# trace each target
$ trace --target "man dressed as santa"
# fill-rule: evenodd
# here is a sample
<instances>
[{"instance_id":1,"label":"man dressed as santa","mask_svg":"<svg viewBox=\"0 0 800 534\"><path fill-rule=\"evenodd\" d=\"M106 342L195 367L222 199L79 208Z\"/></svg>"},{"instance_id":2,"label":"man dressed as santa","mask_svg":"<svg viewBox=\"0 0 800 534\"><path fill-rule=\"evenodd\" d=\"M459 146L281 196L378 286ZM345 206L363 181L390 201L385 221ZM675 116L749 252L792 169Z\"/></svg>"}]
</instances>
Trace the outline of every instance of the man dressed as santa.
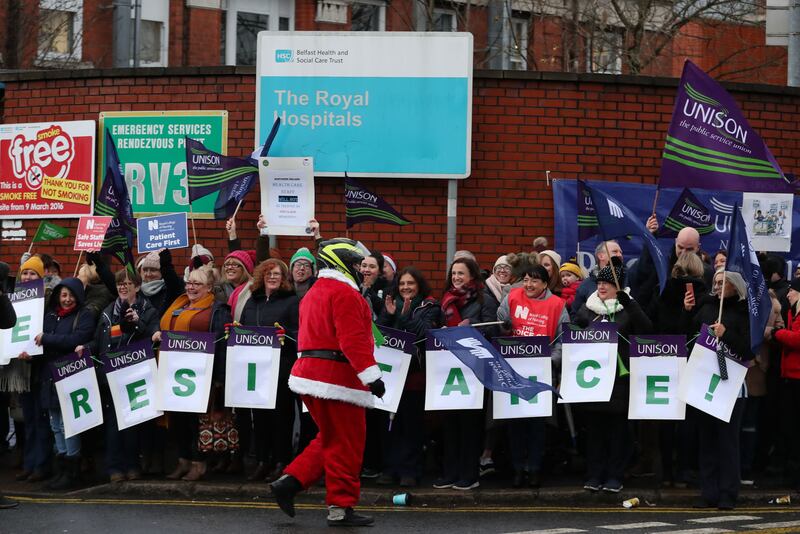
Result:
<instances>
[{"instance_id":1,"label":"man dressed as santa","mask_svg":"<svg viewBox=\"0 0 800 534\"><path fill-rule=\"evenodd\" d=\"M293 366L289 380L289 388L301 396L319 430L317 436L293 462L287 466L282 477L271 484L271 491L282 511L291 517L295 515L294 496L325 476L329 526L365 526L373 524L373 518L356 513L353 509L360 497L360 474L366 434L365 408L373 407L373 396L382 397L385 392L380 370L373 356L374 344L370 308L358 290L361 281L360 266L364 253L355 241L339 238L319 243L318 264L321 268L316 282L301 301L299 313L298 349L301 355Z\"/></svg>"}]
</instances>

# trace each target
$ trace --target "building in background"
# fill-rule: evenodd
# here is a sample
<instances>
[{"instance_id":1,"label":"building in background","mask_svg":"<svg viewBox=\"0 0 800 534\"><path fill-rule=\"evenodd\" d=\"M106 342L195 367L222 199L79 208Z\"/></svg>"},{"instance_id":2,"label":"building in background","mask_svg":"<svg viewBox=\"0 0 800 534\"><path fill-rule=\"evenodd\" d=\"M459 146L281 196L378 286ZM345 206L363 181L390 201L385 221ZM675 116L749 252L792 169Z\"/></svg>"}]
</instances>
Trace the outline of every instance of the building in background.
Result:
<instances>
[{"instance_id":1,"label":"building in background","mask_svg":"<svg viewBox=\"0 0 800 534\"><path fill-rule=\"evenodd\" d=\"M695 0L644 2L633 0L39 0L0 0L0 69L67 68L106 68L116 66L165 67L227 65L254 65L256 58L256 37L259 31L470 31L475 37L475 68L488 69L646 75L679 77L684 59L688 57L719 80L786 84L786 48L766 45L766 5L738 0Z\"/></svg>"}]
</instances>

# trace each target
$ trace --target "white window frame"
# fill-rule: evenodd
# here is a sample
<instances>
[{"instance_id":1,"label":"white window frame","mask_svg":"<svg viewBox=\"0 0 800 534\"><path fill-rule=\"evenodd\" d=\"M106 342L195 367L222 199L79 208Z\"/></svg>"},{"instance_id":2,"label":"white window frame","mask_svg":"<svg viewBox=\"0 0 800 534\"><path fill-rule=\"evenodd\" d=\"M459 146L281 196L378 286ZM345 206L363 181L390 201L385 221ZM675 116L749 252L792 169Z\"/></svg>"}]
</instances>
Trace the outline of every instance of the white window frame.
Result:
<instances>
[{"instance_id":1,"label":"white window frame","mask_svg":"<svg viewBox=\"0 0 800 534\"><path fill-rule=\"evenodd\" d=\"M225 40L225 65L236 65L237 25L238 11L268 16L268 31L279 31L279 18L289 18L289 31L295 31L295 0L227 0L227 4L225 16L226 31Z\"/></svg>"},{"instance_id":2,"label":"white window frame","mask_svg":"<svg viewBox=\"0 0 800 534\"><path fill-rule=\"evenodd\" d=\"M353 0L351 3L351 19L350 21L352 30L352 10L353 4L372 5L379 7L379 27L377 31L381 32L386 31L386 2L382 0Z\"/></svg>"},{"instance_id":3,"label":"white window frame","mask_svg":"<svg viewBox=\"0 0 800 534\"><path fill-rule=\"evenodd\" d=\"M599 31L602 37L600 42L604 46L608 45L612 40L608 37L613 35L616 44L618 45L616 49L616 56L613 65L604 67L595 64L596 50L596 40L592 38L591 44L587 49L587 71L591 73L608 74L622 74L622 52L624 44L623 38L623 34L615 29ZM610 50L603 50L607 55Z\"/></svg>"},{"instance_id":4,"label":"white window frame","mask_svg":"<svg viewBox=\"0 0 800 534\"><path fill-rule=\"evenodd\" d=\"M456 11L452 9L438 8L434 8L433 13L435 15L449 15L452 17L452 21L451 28L446 31L456 32L458 25L458 15Z\"/></svg>"},{"instance_id":5,"label":"white window frame","mask_svg":"<svg viewBox=\"0 0 800 534\"><path fill-rule=\"evenodd\" d=\"M168 47L169 39L169 2L165 2L161 0L138 0L141 4L141 19L161 23L162 27L161 36L161 42L159 47L160 53L160 60L155 62L145 61L140 61L140 67L167 67L169 59ZM131 5L131 16L132 20L131 27L131 38L133 41L134 35L135 14L134 5L136 0L132 0ZM130 65L133 66L133 56L130 60Z\"/></svg>"},{"instance_id":6,"label":"white window frame","mask_svg":"<svg viewBox=\"0 0 800 534\"><path fill-rule=\"evenodd\" d=\"M528 40L530 19L519 17L510 17L509 22L508 50L509 68L512 70L518 70L523 71L528 69ZM515 26L522 27L515 40ZM515 50L516 43L519 42L519 51Z\"/></svg>"},{"instance_id":7,"label":"white window frame","mask_svg":"<svg viewBox=\"0 0 800 534\"><path fill-rule=\"evenodd\" d=\"M68 54L59 53L50 51L44 52L38 49L38 45L39 35L36 36L37 42L37 56L40 60L47 61L64 61L66 60L78 62L82 61L83 21L83 0L40 0L39 5L39 10L46 10L70 12L74 14L73 23L73 45L72 52Z\"/></svg>"}]
</instances>

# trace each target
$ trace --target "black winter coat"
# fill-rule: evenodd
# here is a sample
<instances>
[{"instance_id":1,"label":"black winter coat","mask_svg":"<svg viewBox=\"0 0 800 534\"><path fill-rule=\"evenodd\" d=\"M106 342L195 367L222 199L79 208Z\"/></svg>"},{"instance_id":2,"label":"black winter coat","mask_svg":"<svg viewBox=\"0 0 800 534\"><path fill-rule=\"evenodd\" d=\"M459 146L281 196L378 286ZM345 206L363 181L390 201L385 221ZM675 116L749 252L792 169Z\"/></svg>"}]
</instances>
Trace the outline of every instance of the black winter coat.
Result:
<instances>
[{"instance_id":1,"label":"black winter coat","mask_svg":"<svg viewBox=\"0 0 800 534\"><path fill-rule=\"evenodd\" d=\"M254 326L273 327L277 321L286 331L287 336L281 349L281 356L279 376L279 382L284 385L297 358L297 346L296 342L299 325L299 299L293 291L279 290L267 297L263 287L253 292L243 308L240 319L241 324L247 326Z\"/></svg>"},{"instance_id":2,"label":"black winter coat","mask_svg":"<svg viewBox=\"0 0 800 534\"><path fill-rule=\"evenodd\" d=\"M738 295L724 299L721 322L725 327L725 332L721 339L742 361L752 360L754 356L750 348L749 310L746 300L739 300ZM711 325L716 323L719 311L719 299L715 296L707 295L699 300L691 312L682 313L682 319L689 327L693 335L699 332L703 324Z\"/></svg>"},{"instance_id":3,"label":"black winter coat","mask_svg":"<svg viewBox=\"0 0 800 534\"><path fill-rule=\"evenodd\" d=\"M406 315L402 315L402 299L397 303L396 314L390 314L385 307L376 324L383 326L411 333L416 336L416 357L412 358L409 373L424 371L425 345L424 340L427 336L428 330L442 327L442 312L438 302L429 296Z\"/></svg>"},{"instance_id":4,"label":"black winter coat","mask_svg":"<svg viewBox=\"0 0 800 534\"><path fill-rule=\"evenodd\" d=\"M653 333L662 334L687 335L687 340L696 333L682 321L681 317L684 310L684 300L687 283L692 283L696 301L703 295L707 293L707 288L705 283L701 278L669 278L663 292L658 296L658 288L654 288L654 294L647 309L647 313L653 324L654 329Z\"/></svg>"}]
</instances>

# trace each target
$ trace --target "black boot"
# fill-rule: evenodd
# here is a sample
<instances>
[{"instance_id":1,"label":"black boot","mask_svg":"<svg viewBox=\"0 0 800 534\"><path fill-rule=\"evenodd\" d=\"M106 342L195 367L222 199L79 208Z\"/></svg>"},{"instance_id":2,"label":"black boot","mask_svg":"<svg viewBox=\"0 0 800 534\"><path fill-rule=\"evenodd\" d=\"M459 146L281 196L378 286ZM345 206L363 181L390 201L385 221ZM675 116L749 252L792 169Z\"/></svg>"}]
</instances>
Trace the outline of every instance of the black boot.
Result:
<instances>
[{"instance_id":1,"label":"black boot","mask_svg":"<svg viewBox=\"0 0 800 534\"><path fill-rule=\"evenodd\" d=\"M66 466L65 455L61 454L57 454L54 460L54 472L53 479L44 487L47 489L54 489L55 484L59 484L61 479L65 476L66 472Z\"/></svg>"},{"instance_id":2,"label":"black boot","mask_svg":"<svg viewBox=\"0 0 800 534\"><path fill-rule=\"evenodd\" d=\"M343 508L335 506L328 506L328 526L341 526L345 527L370 526L374 523L374 519L372 517L359 514L354 511L352 507Z\"/></svg>"},{"instance_id":3,"label":"black boot","mask_svg":"<svg viewBox=\"0 0 800 534\"><path fill-rule=\"evenodd\" d=\"M50 489L55 490L66 490L75 488L79 485L81 472L81 465L82 461L80 456L74 457L64 457L64 475L49 486Z\"/></svg>"},{"instance_id":4,"label":"black boot","mask_svg":"<svg viewBox=\"0 0 800 534\"><path fill-rule=\"evenodd\" d=\"M302 486L298 480L290 475L286 474L270 484L271 491L280 509L290 517L295 517L294 498L302 489Z\"/></svg>"}]
</instances>

